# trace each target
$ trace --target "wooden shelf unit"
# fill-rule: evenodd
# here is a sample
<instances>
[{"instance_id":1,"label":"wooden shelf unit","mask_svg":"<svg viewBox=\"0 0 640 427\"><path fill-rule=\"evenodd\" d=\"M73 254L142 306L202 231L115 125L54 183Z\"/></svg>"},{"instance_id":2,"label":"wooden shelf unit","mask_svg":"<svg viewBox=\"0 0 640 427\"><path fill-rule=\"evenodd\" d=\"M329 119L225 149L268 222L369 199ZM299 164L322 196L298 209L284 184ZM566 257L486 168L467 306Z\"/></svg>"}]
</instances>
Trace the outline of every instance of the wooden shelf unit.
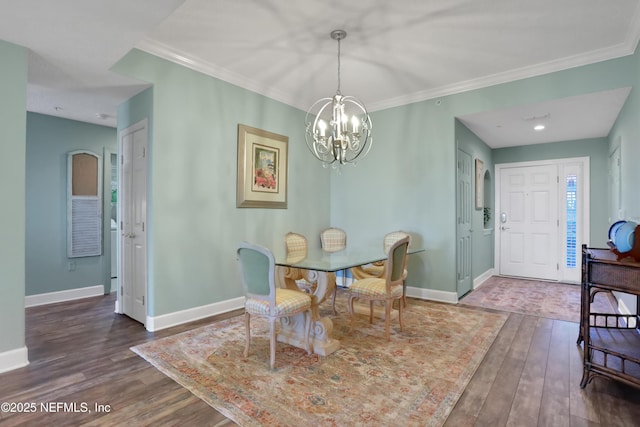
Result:
<instances>
[{"instance_id":1,"label":"wooden shelf unit","mask_svg":"<svg viewBox=\"0 0 640 427\"><path fill-rule=\"evenodd\" d=\"M580 384L583 389L596 376L611 378L636 387L640 388L640 319L637 308L635 314L598 313L591 310L591 304L596 293L614 291L635 295L640 304L640 263L631 258L618 259L617 255L609 249L589 248L582 246L582 281L580 330L578 340L578 344L584 341L583 356L583 376Z\"/></svg>"}]
</instances>

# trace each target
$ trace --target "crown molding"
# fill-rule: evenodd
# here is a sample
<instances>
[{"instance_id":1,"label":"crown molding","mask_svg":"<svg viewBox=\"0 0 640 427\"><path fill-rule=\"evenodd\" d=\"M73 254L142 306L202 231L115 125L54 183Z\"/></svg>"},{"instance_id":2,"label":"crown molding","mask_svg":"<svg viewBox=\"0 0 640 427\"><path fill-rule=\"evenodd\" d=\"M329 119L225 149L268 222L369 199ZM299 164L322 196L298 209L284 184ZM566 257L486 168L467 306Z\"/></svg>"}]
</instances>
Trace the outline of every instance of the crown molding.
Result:
<instances>
[{"instance_id":1,"label":"crown molding","mask_svg":"<svg viewBox=\"0 0 640 427\"><path fill-rule=\"evenodd\" d=\"M262 85L255 81L239 74L194 56L186 56L182 53L164 44L148 38L145 38L138 43L135 48L161 58L201 73L208 75L250 91L284 103L288 105L295 106L295 101L292 97L285 93Z\"/></svg>"},{"instance_id":2,"label":"crown molding","mask_svg":"<svg viewBox=\"0 0 640 427\"><path fill-rule=\"evenodd\" d=\"M640 39L640 4L633 15L637 18L632 20L633 24L625 41L612 47L595 50L584 54L576 55L478 78L400 96L376 102L367 102L368 111L377 111L484 88L561 71L627 56L633 54ZM136 45L137 49L205 74L294 107L301 108L294 97L281 91L265 87L257 82L224 68L215 65L196 57L188 57L168 46L146 37Z\"/></svg>"},{"instance_id":3,"label":"crown molding","mask_svg":"<svg viewBox=\"0 0 640 427\"><path fill-rule=\"evenodd\" d=\"M593 51L583 55L577 55L534 65L461 82L415 93L389 99L384 101L368 103L369 111L376 111L466 92L515 81L530 78L614 59L633 54L637 40L632 47L627 42L611 48Z\"/></svg>"}]
</instances>

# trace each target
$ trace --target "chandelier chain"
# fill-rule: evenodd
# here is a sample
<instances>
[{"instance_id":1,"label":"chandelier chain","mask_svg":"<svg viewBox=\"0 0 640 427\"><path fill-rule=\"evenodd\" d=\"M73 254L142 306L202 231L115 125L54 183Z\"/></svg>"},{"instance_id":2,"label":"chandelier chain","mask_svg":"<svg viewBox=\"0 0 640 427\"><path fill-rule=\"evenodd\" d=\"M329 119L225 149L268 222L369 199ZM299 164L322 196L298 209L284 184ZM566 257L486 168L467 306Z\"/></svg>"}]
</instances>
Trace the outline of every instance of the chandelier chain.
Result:
<instances>
[{"instance_id":1,"label":"chandelier chain","mask_svg":"<svg viewBox=\"0 0 640 427\"><path fill-rule=\"evenodd\" d=\"M338 46L337 69L337 80L338 84L337 89L337 94L341 96L341 79L340 75L341 67L340 58L341 48L340 50L341 44L341 38L339 37L337 38Z\"/></svg>"}]
</instances>

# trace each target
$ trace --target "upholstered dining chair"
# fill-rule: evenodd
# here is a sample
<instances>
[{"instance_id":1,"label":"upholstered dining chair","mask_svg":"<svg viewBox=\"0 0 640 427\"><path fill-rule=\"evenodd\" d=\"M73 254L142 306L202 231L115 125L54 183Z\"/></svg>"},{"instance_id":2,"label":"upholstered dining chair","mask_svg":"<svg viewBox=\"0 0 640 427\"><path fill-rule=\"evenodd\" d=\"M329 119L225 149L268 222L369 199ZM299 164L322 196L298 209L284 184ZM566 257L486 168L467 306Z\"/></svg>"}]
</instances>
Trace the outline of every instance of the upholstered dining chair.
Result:
<instances>
[{"instance_id":1,"label":"upholstered dining chair","mask_svg":"<svg viewBox=\"0 0 640 427\"><path fill-rule=\"evenodd\" d=\"M371 277L378 278L384 277L386 261L381 261L361 267L352 268L352 272L355 279L362 279ZM409 244L411 244L411 237L409 233L398 230L386 234L383 239L383 245L384 253L387 254L392 245L397 241L405 237L409 237ZM403 273L403 294L402 303L406 308L406 278L408 273L406 268Z\"/></svg>"},{"instance_id":2,"label":"upholstered dining chair","mask_svg":"<svg viewBox=\"0 0 640 427\"><path fill-rule=\"evenodd\" d=\"M339 228L331 227L321 231L320 236L322 249L327 252L335 252L343 250L346 248L347 240L347 236L345 231ZM338 314L335 308L335 302L337 294L337 287L335 287L332 299L332 303L334 314ZM346 283L347 270L342 270L343 285Z\"/></svg>"},{"instance_id":3,"label":"upholstered dining chair","mask_svg":"<svg viewBox=\"0 0 640 427\"><path fill-rule=\"evenodd\" d=\"M275 258L269 249L246 242L241 242L236 250L241 272L241 281L245 297L245 325L246 333L244 357L248 356L251 338L250 329L251 316L268 317L270 328L270 368L274 369L277 337L276 330L276 320L282 318L304 313L305 325L304 346L308 353L312 352L309 338L311 322L311 296L301 291L277 287L275 281Z\"/></svg>"},{"instance_id":4,"label":"upholstered dining chair","mask_svg":"<svg viewBox=\"0 0 640 427\"><path fill-rule=\"evenodd\" d=\"M287 257L287 259L303 259L307 256L308 250L308 246L306 237L300 233L290 232L285 235L285 242ZM304 279L296 280L296 284L307 293L313 293L315 289L315 284L311 283Z\"/></svg>"},{"instance_id":5,"label":"upholstered dining chair","mask_svg":"<svg viewBox=\"0 0 640 427\"><path fill-rule=\"evenodd\" d=\"M409 238L408 236L396 241L390 248L385 270L385 274L383 278L376 278L374 277L357 280L350 285L349 292L348 306L351 318L354 316L354 301L357 299L369 302L369 308L370 312L369 319L370 323L373 323L373 304L376 300L384 302L385 308L385 334L388 341L390 340L390 323L391 309L394 301L398 299L398 313L400 328L401 332L403 330L402 309L403 284L404 270L406 269L407 255L409 243Z\"/></svg>"},{"instance_id":6,"label":"upholstered dining chair","mask_svg":"<svg viewBox=\"0 0 640 427\"><path fill-rule=\"evenodd\" d=\"M287 252L287 256L306 256L308 250L308 246L306 237L301 234L290 232L285 235L285 243Z\"/></svg>"}]
</instances>

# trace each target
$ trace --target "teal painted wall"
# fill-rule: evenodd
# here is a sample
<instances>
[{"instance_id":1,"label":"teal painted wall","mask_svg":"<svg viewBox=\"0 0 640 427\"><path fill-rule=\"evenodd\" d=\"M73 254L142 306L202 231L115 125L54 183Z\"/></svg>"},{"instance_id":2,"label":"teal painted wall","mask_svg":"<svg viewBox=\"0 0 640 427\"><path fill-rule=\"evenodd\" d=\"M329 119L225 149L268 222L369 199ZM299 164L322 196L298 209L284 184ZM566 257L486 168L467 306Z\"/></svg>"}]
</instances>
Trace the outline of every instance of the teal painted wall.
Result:
<instances>
[{"instance_id":1,"label":"teal painted wall","mask_svg":"<svg viewBox=\"0 0 640 427\"><path fill-rule=\"evenodd\" d=\"M638 83L635 73L635 57L630 56L536 77L376 112L372 114L374 143L371 153L355 168L346 168L341 175L331 174L331 223L346 229L351 237L376 241L388 230L402 228L412 232L426 249L424 253L412 256L409 263L408 285L451 292L456 292L455 269L455 157L456 153L455 132L455 119L460 116L628 86Z\"/></svg>"},{"instance_id":2,"label":"teal painted wall","mask_svg":"<svg viewBox=\"0 0 640 427\"><path fill-rule=\"evenodd\" d=\"M640 186L640 167L638 167L638 159L640 159L640 94L636 86L631 92L609 136L609 153L613 152L616 146L621 146L621 195L622 219L632 219L640 224L640 195L638 190ZM640 68L640 54L637 49L633 62L634 86L640 85L640 76L638 72ZM611 207L611 220L614 221L619 218L614 216L614 208Z\"/></svg>"},{"instance_id":3,"label":"teal painted wall","mask_svg":"<svg viewBox=\"0 0 640 427\"><path fill-rule=\"evenodd\" d=\"M495 149L493 154L495 164L544 160L578 157L589 157L590 161L590 241L586 243L591 246L606 247L607 235L609 227L607 208L608 200L608 146L607 137L590 139L541 144Z\"/></svg>"},{"instance_id":4,"label":"teal painted wall","mask_svg":"<svg viewBox=\"0 0 640 427\"><path fill-rule=\"evenodd\" d=\"M281 245L284 233L295 230L307 235L311 244L318 245L317 234L329 224L346 228L350 241L377 243L386 232L396 229L409 230L426 252L410 257L409 286L455 292L455 183L456 117L463 115L638 84L638 54L583 67L441 98L372 113L374 124L374 146L372 152L355 167L344 168L341 175L321 167L306 150L302 136L304 112L139 51L132 51L113 69L155 85L152 91L141 94L144 107L137 106L135 97L126 116L133 122L143 116L151 120L150 200L154 226L150 232L150 285L153 293L149 314L154 316L239 296L234 245L244 239L271 246ZM0 145L1 157L13 159L0 173L2 193L16 202L1 211L0 219L15 226L4 229L0 243L3 280L0 304L0 321L15 327L1 332L0 350L24 346L25 247L26 103L26 50L2 41L0 49L3 59L0 71L2 137L17 143ZM235 209L236 144L238 122L290 136L289 210ZM639 97L634 89L610 137L610 143L623 142L623 202L628 217L640 217L640 201L636 194L640 181L640 170L634 166L633 159L640 158ZM592 230L592 242L600 231Z\"/></svg>"},{"instance_id":5,"label":"teal painted wall","mask_svg":"<svg viewBox=\"0 0 640 427\"><path fill-rule=\"evenodd\" d=\"M0 158L2 162L0 169L0 192L3 200L0 212L0 287L0 355L4 352L23 348L25 344L25 322L24 307L25 285L25 171L26 98L27 78L27 49L15 45L0 41L0 115Z\"/></svg>"},{"instance_id":6,"label":"teal painted wall","mask_svg":"<svg viewBox=\"0 0 640 427\"><path fill-rule=\"evenodd\" d=\"M640 68L640 54L637 48L634 58L633 67L635 81L633 82L636 87L632 90L609 136L608 147L608 154L611 154L618 145L621 150L621 208L619 213L618 207L608 205L610 224L619 219L633 220L640 225L640 167L638 167L638 159L640 159L640 94L637 87L640 83L640 76L638 72ZM617 295L631 312L635 314L637 301L635 297L627 294Z\"/></svg>"},{"instance_id":7,"label":"teal painted wall","mask_svg":"<svg viewBox=\"0 0 640 427\"><path fill-rule=\"evenodd\" d=\"M33 295L92 286L107 285L104 275L105 263L109 264L109 257L101 256L67 259L67 153L76 150L88 150L102 156L104 147L116 153L116 129L109 127L101 126L34 113L27 113L26 152L26 295ZM71 259L75 264L75 271L68 271L68 263Z\"/></svg>"},{"instance_id":8,"label":"teal painted wall","mask_svg":"<svg viewBox=\"0 0 640 427\"><path fill-rule=\"evenodd\" d=\"M151 183L148 209L154 216L148 232L149 255L148 271L149 285L149 315L156 316L241 296L235 250L237 243L246 240L271 247L284 247L284 234L292 230L307 235L311 244L319 245L315 238L328 223L330 198L329 171L321 167L308 152L303 137L304 112L257 94L134 49L114 66L113 70L153 84L152 111L146 106L122 106L139 117L152 115L149 174ZM289 137L288 209L258 209L236 208L237 128L239 123L262 129Z\"/></svg>"},{"instance_id":9,"label":"teal painted wall","mask_svg":"<svg viewBox=\"0 0 640 427\"><path fill-rule=\"evenodd\" d=\"M494 267L494 238L493 221L489 223L485 229L483 209L475 209L475 198L472 202L473 209L472 214L472 260L471 264L472 268L471 274L472 280L478 277ZM473 133L463 124L456 119L456 139L458 147L472 156L472 166L474 171L472 180L475 180L475 160L478 159L484 162L484 170L488 173L489 181L486 185L483 178L485 198L489 203L485 205L491 209L491 218L493 219L494 209L493 202L495 198L493 194L495 184L493 158L493 150Z\"/></svg>"},{"instance_id":10,"label":"teal painted wall","mask_svg":"<svg viewBox=\"0 0 640 427\"><path fill-rule=\"evenodd\" d=\"M303 140L303 112L242 89L138 51L132 51L113 70L153 84L153 157L150 174L153 187L151 194L154 222L151 234L150 287L156 289L149 314L157 315L238 296L240 291L235 286L219 287L210 283L220 276L224 282L237 283L233 251L219 246L216 241L235 242L245 239L268 245L280 245L283 234L293 229L305 233L313 245L320 229L330 225L345 228L351 242L377 244L387 231L401 229L411 232L417 245L424 247L427 251L410 257L408 285L421 288L455 292L455 185L456 117L465 115L632 85L635 81L634 70L635 58L631 56L519 81L371 113L375 129L372 152L355 167L344 167L340 173L321 167L306 151ZM290 136L289 210L235 209L236 137L238 122ZM480 270L490 261L484 260L476 269ZM197 237L194 226L203 230ZM216 222L227 223L222 230ZM594 223L603 223L595 214Z\"/></svg>"}]
</instances>

